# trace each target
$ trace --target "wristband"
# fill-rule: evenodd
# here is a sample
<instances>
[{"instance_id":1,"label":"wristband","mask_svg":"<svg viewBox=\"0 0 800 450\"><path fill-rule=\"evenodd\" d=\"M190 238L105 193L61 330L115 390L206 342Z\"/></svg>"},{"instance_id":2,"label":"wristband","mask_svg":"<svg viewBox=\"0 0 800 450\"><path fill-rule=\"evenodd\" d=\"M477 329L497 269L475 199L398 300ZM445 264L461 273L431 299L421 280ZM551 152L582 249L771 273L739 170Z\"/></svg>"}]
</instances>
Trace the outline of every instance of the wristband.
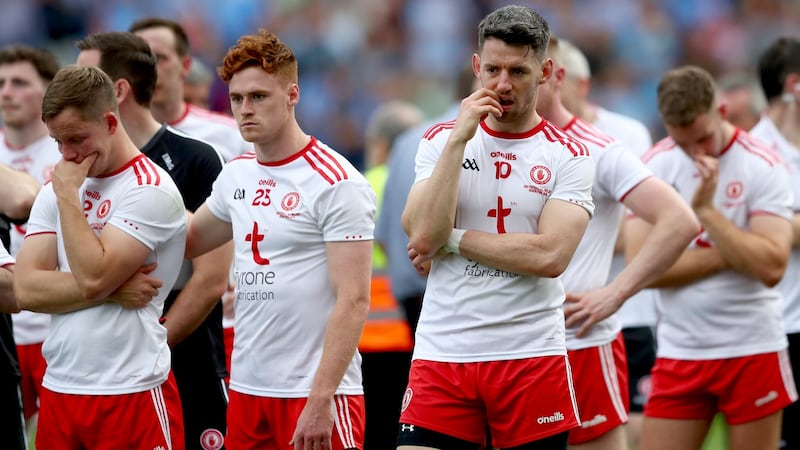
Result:
<instances>
[{"instance_id":1,"label":"wristband","mask_svg":"<svg viewBox=\"0 0 800 450\"><path fill-rule=\"evenodd\" d=\"M449 236L447 241L443 247L445 251L455 254L460 255L460 243L466 231L467 230L454 228Z\"/></svg>"}]
</instances>

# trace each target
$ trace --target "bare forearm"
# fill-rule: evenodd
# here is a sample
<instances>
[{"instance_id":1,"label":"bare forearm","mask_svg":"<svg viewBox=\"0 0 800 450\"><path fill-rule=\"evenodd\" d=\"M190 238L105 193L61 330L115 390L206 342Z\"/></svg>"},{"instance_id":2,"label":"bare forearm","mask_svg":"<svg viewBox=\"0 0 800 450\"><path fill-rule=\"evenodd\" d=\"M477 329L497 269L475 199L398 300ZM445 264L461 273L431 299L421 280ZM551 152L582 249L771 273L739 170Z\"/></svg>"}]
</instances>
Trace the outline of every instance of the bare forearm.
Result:
<instances>
[{"instance_id":1,"label":"bare forearm","mask_svg":"<svg viewBox=\"0 0 800 450\"><path fill-rule=\"evenodd\" d=\"M646 287L659 288L667 288L682 287L713 275L721 271L726 268L726 264L719 252L714 248L686 249L673 265L657 279Z\"/></svg>"},{"instance_id":2,"label":"bare forearm","mask_svg":"<svg viewBox=\"0 0 800 450\"><path fill-rule=\"evenodd\" d=\"M7 166L0 164L0 179L3 180L0 184L0 212L15 220L23 220L27 218L34 200L41 186L36 179L25 173L16 171Z\"/></svg>"},{"instance_id":3,"label":"bare forearm","mask_svg":"<svg viewBox=\"0 0 800 450\"><path fill-rule=\"evenodd\" d=\"M791 222L792 226L793 238L792 246L796 248L800 246L800 213L795 213L792 218Z\"/></svg>"},{"instance_id":4,"label":"bare forearm","mask_svg":"<svg viewBox=\"0 0 800 450\"><path fill-rule=\"evenodd\" d=\"M19 311L19 307L16 300L13 290L13 275L11 271L5 268L0 268L0 313L15 313Z\"/></svg>"},{"instance_id":5,"label":"bare forearm","mask_svg":"<svg viewBox=\"0 0 800 450\"><path fill-rule=\"evenodd\" d=\"M691 217L684 219L682 215L670 214L658 220L637 254L626 266L611 283L615 290L620 293L623 299L627 299L654 282L673 265L699 230L697 222Z\"/></svg>"},{"instance_id":6,"label":"bare forearm","mask_svg":"<svg viewBox=\"0 0 800 450\"><path fill-rule=\"evenodd\" d=\"M334 395L356 351L363 329L369 309L369 299L349 300L339 298L329 319L325 333L322 357L311 389L310 398L323 399L329 399Z\"/></svg>"},{"instance_id":7,"label":"bare forearm","mask_svg":"<svg viewBox=\"0 0 800 450\"><path fill-rule=\"evenodd\" d=\"M66 254L70 269L79 286L83 289L93 281L101 277L105 266L103 262L104 250L99 239L88 225L79 202L78 193L58 193L57 202L61 224L61 230Z\"/></svg>"},{"instance_id":8,"label":"bare forearm","mask_svg":"<svg viewBox=\"0 0 800 450\"><path fill-rule=\"evenodd\" d=\"M498 234L469 230L464 234L459 247L461 255L486 266L517 274L544 277L557 277L565 270L574 253L575 247L567 248L560 246L556 235L541 235L529 233L512 233Z\"/></svg>"},{"instance_id":9,"label":"bare forearm","mask_svg":"<svg viewBox=\"0 0 800 450\"><path fill-rule=\"evenodd\" d=\"M32 311L46 313L65 313L75 311L96 305L103 302L85 299L72 273L64 272L40 270L28 272L23 276L17 274L14 281L14 288L19 308Z\"/></svg>"},{"instance_id":10,"label":"bare forearm","mask_svg":"<svg viewBox=\"0 0 800 450\"><path fill-rule=\"evenodd\" d=\"M423 254L429 256L435 253L446 241L454 225L457 204L459 183L465 143L455 143L449 140L430 178L413 187L402 217L403 226L409 236L409 240L412 246Z\"/></svg>"},{"instance_id":11,"label":"bare forearm","mask_svg":"<svg viewBox=\"0 0 800 450\"><path fill-rule=\"evenodd\" d=\"M715 209L699 212L698 217L711 240L719 251L722 257L732 269L768 283L771 278L776 284L787 264L788 255L781 251L779 247L769 240L756 234L739 228Z\"/></svg>"}]
</instances>

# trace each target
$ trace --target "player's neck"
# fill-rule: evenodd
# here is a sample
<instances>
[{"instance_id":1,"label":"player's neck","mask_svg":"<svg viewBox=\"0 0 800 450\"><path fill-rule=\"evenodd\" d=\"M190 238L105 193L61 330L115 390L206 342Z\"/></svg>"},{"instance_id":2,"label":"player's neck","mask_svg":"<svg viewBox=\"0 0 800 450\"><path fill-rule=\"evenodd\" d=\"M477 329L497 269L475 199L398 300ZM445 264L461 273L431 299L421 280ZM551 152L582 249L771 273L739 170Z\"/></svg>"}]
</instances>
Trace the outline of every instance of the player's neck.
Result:
<instances>
[{"instance_id":1,"label":"player's neck","mask_svg":"<svg viewBox=\"0 0 800 450\"><path fill-rule=\"evenodd\" d=\"M554 124L558 127L562 129L566 129L568 127L575 117L575 116L566 109L562 103L558 101L554 101L553 109L551 107L551 113L544 117L549 121Z\"/></svg>"},{"instance_id":2,"label":"player's neck","mask_svg":"<svg viewBox=\"0 0 800 450\"><path fill-rule=\"evenodd\" d=\"M130 105L126 108L120 107L122 120L124 126L127 133L135 145L140 149L144 147L149 142L162 126L153 116L149 109L136 105Z\"/></svg>"},{"instance_id":3,"label":"player's neck","mask_svg":"<svg viewBox=\"0 0 800 450\"><path fill-rule=\"evenodd\" d=\"M295 154L307 146L310 140L310 136L303 132L303 131L295 121L291 126L289 126L274 139L268 142L254 142L254 145L258 161L266 163L280 161L285 159Z\"/></svg>"},{"instance_id":4,"label":"player's neck","mask_svg":"<svg viewBox=\"0 0 800 450\"><path fill-rule=\"evenodd\" d=\"M44 123L40 120L36 120L22 127L13 127L6 124L4 130L6 144L15 149L25 148L44 137L49 135L49 131Z\"/></svg>"},{"instance_id":5,"label":"player's neck","mask_svg":"<svg viewBox=\"0 0 800 450\"><path fill-rule=\"evenodd\" d=\"M176 100L163 103L151 103L150 109L154 118L161 123L172 124L181 120L184 116L189 106L182 100Z\"/></svg>"},{"instance_id":6,"label":"player's neck","mask_svg":"<svg viewBox=\"0 0 800 450\"><path fill-rule=\"evenodd\" d=\"M797 148L800 149L800 101L789 102L777 101L770 104L765 114L773 121L783 137Z\"/></svg>"},{"instance_id":7,"label":"player's neck","mask_svg":"<svg viewBox=\"0 0 800 450\"><path fill-rule=\"evenodd\" d=\"M132 160L141 154L138 147L133 142L123 127L118 127L117 133L112 137L111 160L106 173L114 173L127 164Z\"/></svg>"},{"instance_id":8,"label":"player's neck","mask_svg":"<svg viewBox=\"0 0 800 450\"><path fill-rule=\"evenodd\" d=\"M598 117L597 110L597 106L592 104L588 102L583 102L580 108L580 110L577 116L588 123L593 124L597 121Z\"/></svg>"}]
</instances>

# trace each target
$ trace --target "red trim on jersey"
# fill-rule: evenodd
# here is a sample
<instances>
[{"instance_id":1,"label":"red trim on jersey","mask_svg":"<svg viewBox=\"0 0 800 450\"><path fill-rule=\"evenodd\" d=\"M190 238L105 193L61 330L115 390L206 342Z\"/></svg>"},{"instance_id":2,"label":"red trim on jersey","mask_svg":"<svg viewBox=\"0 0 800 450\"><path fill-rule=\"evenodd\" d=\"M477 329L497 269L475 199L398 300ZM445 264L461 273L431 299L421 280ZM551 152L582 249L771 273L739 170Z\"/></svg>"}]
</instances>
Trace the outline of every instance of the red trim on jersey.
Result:
<instances>
[{"instance_id":1,"label":"red trim on jersey","mask_svg":"<svg viewBox=\"0 0 800 450\"><path fill-rule=\"evenodd\" d=\"M309 164L316 171L331 185L348 178L346 171L342 167L332 154L323 148L315 145L310 149L304 153L303 157ZM316 160L324 166L324 169L313 161ZM335 182L331 177L335 177Z\"/></svg>"},{"instance_id":2,"label":"red trim on jersey","mask_svg":"<svg viewBox=\"0 0 800 450\"><path fill-rule=\"evenodd\" d=\"M544 135L548 141L561 144L575 156L589 156L589 150L584 144L569 136L565 132L549 122L543 121L545 125L542 129Z\"/></svg>"},{"instance_id":3,"label":"red trim on jersey","mask_svg":"<svg viewBox=\"0 0 800 450\"><path fill-rule=\"evenodd\" d=\"M734 142L736 142L738 136L740 132L740 128L736 128L732 137L728 144L720 151L719 156L721 156L727 152L732 146Z\"/></svg>"},{"instance_id":4,"label":"red trim on jersey","mask_svg":"<svg viewBox=\"0 0 800 450\"><path fill-rule=\"evenodd\" d=\"M54 231L41 231L43 232L39 232L31 233L26 235L25 238L27 238L31 236L46 234L51 234L55 235L57 233Z\"/></svg>"},{"instance_id":5,"label":"red trim on jersey","mask_svg":"<svg viewBox=\"0 0 800 450\"><path fill-rule=\"evenodd\" d=\"M189 104L184 102L184 110L180 116L175 120L170 122L166 123L171 126L175 126L184 120L188 115L190 111L190 109Z\"/></svg>"},{"instance_id":6,"label":"red trim on jersey","mask_svg":"<svg viewBox=\"0 0 800 450\"><path fill-rule=\"evenodd\" d=\"M623 194L619 200L620 203L623 203L629 194L639 186L645 181L651 177L653 175L650 175L641 180L641 181L632 187L626 192Z\"/></svg>"},{"instance_id":7,"label":"red trim on jersey","mask_svg":"<svg viewBox=\"0 0 800 450\"><path fill-rule=\"evenodd\" d=\"M510 139L525 139L534 135L543 129L549 122L542 118L539 123L531 129L525 132L519 133L504 132L492 130L488 125L485 120L480 122L481 128L489 135L497 138Z\"/></svg>"},{"instance_id":8,"label":"red trim on jersey","mask_svg":"<svg viewBox=\"0 0 800 450\"><path fill-rule=\"evenodd\" d=\"M154 175L155 180L152 184L156 186L160 186L161 177L157 167L153 161L149 158L142 158L139 163L144 167L149 168L148 173Z\"/></svg>"},{"instance_id":9,"label":"red trim on jersey","mask_svg":"<svg viewBox=\"0 0 800 450\"><path fill-rule=\"evenodd\" d=\"M656 143L652 148L642 155L641 160L646 163L652 159L656 155L663 152L673 150L677 148L677 146L673 140L669 137L665 137L665 138Z\"/></svg>"},{"instance_id":10,"label":"red trim on jersey","mask_svg":"<svg viewBox=\"0 0 800 450\"><path fill-rule=\"evenodd\" d=\"M771 168L784 162L777 153L760 141L757 140L748 134L737 129L737 133L735 134L735 138L749 154L751 153L765 160Z\"/></svg>"},{"instance_id":11,"label":"red trim on jersey","mask_svg":"<svg viewBox=\"0 0 800 450\"><path fill-rule=\"evenodd\" d=\"M256 159L257 155L256 157L255 151L251 151L242 154L232 159L231 161L233 161L241 159Z\"/></svg>"},{"instance_id":12,"label":"red trim on jersey","mask_svg":"<svg viewBox=\"0 0 800 450\"><path fill-rule=\"evenodd\" d=\"M138 160L142 158L146 158L145 154L140 153L139 155L133 158L122 166L116 170L109 173L97 176L96 178L104 178L116 175L122 172L135 164Z\"/></svg>"},{"instance_id":13,"label":"red trim on jersey","mask_svg":"<svg viewBox=\"0 0 800 450\"><path fill-rule=\"evenodd\" d=\"M4 131L3 138L4 144L8 150L13 151L20 151L25 150L26 146L18 146L20 147L15 146L8 141L8 137L4 129L0 129L0 131Z\"/></svg>"},{"instance_id":14,"label":"red trim on jersey","mask_svg":"<svg viewBox=\"0 0 800 450\"><path fill-rule=\"evenodd\" d=\"M563 129L567 134L581 141L586 141L601 147L606 147L614 142L614 139L604 134L598 129L575 116L573 118Z\"/></svg>"},{"instance_id":15,"label":"red trim on jersey","mask_svg":"<svg viewBox=\"0 0 800 450\"><path fill-rule=\"evenodd\" d=\"M258 161L258 163L262 165L271 167L284 165L289 163L297 159L302 156L317 143L317 139L311 136L309 141L304 148L297 152L282 160L276 161L266 162Z\"/></svg>"},{"instance_id":16,"label":"red trim on jersey","mask_svg":"<svg viewBox=\"0 0 800 450\"><path fill-rule=\"evenodd\" d=\"M8 266L12 266L16 264L13 262L9 262L11 263L5 263L7 264L0 265L0 268L7 268Z\"/></svg>"},{"instance_id":17,"label":"red trim on jersey","mask_svg":"<svg viewBox=\"0 0 800 450\"><path fill-rule=\"evenodd\" d=\"M436 124L430 127L423 135L423 139L431 140L441 131L454 128L455 120L450 121Z\"/></svg>"}]
</instances>

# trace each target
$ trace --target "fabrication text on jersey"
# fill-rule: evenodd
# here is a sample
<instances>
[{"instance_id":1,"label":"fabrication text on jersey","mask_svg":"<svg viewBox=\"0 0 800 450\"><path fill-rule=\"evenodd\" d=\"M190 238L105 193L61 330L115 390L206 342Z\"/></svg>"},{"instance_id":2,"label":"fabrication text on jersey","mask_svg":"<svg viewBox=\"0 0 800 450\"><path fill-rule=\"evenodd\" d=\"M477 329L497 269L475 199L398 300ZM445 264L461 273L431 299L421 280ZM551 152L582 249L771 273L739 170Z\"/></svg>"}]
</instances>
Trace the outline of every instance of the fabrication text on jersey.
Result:
<instances>
[{"instance_id":1,"label":"fabrication text on jersey","mask_svg":"<svg viewBox=\"0 0 800 450\"><path fill-rule=\"evenodd\" d=\"M236 300L263 301L275 300L275 295L273 291L263 289L274 284L276 275L274 271L242 271L244 272L235 271L236 285Z\"/></svg>"}]
</instances>

